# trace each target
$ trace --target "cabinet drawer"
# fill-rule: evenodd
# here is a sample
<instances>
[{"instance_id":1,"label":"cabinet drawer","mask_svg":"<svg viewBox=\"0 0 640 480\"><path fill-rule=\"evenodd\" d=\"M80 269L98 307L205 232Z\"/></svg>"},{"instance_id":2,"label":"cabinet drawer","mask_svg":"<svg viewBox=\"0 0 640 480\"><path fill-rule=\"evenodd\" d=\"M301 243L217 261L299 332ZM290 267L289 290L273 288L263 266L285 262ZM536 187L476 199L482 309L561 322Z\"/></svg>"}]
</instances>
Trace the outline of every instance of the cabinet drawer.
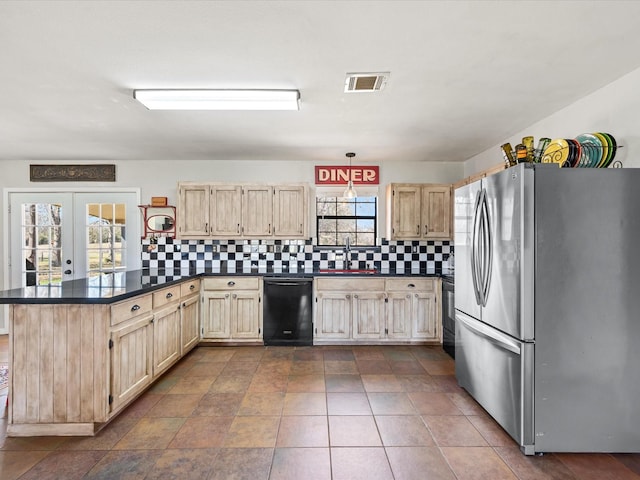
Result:
<instances>
[{"instance_id":1,"label":"cabinet drawer","mask_svg":"<svg viewBox=\"0 0 640 480\"><path fill-rule=\"evenodd\" d=\"M419 291L423 292L428 291L434 291L437 279L427 278L386 278L386 291Z\"/></svg>"},{"instance_id":2,"label":"cabinet drawer","mask_svg":"<svg viewBox=\"0 0 640 480\"><path fill-rule=\"evenodd\" d=\"M195 293L198 293L200 289L200 279L191 280L180 284L180 296L185 297Z\"/></svg>"},{"instance_id":3,"label":"cabinet drawer","mask_svg":"<svg viewBox=\"0 0 640 480\"><path fill-rule=\"evenodd\" d=\"M348 278L330 277L328 278L324 277L315 279L316 287L318 291L384 291L385 281L383 278L370 278L352 277Z\"/></svg>"},{"instance_id":4,"label":"cabinet drawer","mask_svg":"<svg viewBox=\"0 0 640 480\"><path fill-rule=\"evenodd\" d=\"M163 289L153 293L153 308L156 309L165 305L172 302L180 300L180 292L181 290L180 285L174 285L174 286Z\"/></svg>"},{"instance_id":5,"label":"cabinet drawer","mask_svg":"<svg viewBox=\"0 0 640 480\"><path fill-rule=\"evenodd\" d=\"M205 278L203 281L205 290L259 290L260 286L260 277L220 277L218 278Z\"/></svg>"},{"instance_id":6,"label":"cabinet drawer","mask_svg":"<svg viewBox=\"0 0 640 480\"><path fill-rule=\"evenodd\" d=\"M152 311L152 295L150 294L140 296L115 304L111 306L111 325L113 326L126 321L137 316L148 313Z\"/></svg>"}]
</instances>

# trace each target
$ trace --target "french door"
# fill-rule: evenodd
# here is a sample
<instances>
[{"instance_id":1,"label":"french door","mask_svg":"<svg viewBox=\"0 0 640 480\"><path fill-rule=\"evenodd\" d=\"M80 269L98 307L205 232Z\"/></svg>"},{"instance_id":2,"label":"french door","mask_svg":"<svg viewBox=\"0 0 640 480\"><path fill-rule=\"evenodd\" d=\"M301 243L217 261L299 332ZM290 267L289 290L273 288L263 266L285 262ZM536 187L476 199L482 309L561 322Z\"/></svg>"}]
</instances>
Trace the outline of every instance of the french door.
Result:
<instances>
[{"instance_id":1,"label":"french door","mask_svg":"<svg viewBox=\"0 0 640 480\"><path fill-rule=\"evenodd\" d=\"M140 268L140 214L137 207L138 201L138 192L13 192L9 194L10 214L10 288L38 285L56 285L63 281Z\"/></svg>"}]
</instances>

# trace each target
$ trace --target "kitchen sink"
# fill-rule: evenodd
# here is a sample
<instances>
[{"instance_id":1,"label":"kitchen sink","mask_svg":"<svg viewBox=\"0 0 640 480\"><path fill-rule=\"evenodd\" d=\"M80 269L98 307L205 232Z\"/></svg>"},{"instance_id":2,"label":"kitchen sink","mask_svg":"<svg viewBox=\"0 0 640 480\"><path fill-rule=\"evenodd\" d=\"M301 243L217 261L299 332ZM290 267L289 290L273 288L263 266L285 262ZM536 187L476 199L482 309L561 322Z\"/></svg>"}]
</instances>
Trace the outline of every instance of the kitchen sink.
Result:
<instances>
[{"instance_id":1,"label":"kitchen sink","mask_svg":"<svg viewBox=\"0 0 640 480\"><path fill-rule=\"evenodd\" d=\"M375 269L319 269L319 273L340 274L375 274L379 272Z\"/></svg>"}]
</instances>

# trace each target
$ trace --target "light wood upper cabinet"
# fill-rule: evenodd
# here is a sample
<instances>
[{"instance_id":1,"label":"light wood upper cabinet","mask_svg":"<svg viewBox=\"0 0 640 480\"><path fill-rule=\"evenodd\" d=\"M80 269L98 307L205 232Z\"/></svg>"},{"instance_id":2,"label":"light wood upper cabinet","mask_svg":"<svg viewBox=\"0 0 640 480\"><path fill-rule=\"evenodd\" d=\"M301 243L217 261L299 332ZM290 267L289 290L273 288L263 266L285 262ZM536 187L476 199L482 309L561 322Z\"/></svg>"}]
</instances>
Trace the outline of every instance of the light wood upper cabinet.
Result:
<instances>
[{"instance_id":1,"label":"light wood upper cabinet","mask_svg":"<svg viewBox=\"0 0 640 480\"><path fill-rule=\"evenodd\" d=\"M242 235L253 237L268 237L273 235L273 187L267 186L246 186L242 188Z\"/></svg>"},{"instance_id":2,"label":"light wood upper cabinet","mask_svg":"<svg viewBox=\"0 0 640 480\"><path fill-rule=\"evenodd\" d=\"M188 184L190 185L179 186L179 202L178 225L179 235L184 236L208 236L210 224L210 193L211 187L206 184Z\"/></svg>"},{"instance_id":3,"label":"light wood upper cabinet","mask_svg":"<svg viewBox=\"0 0 640 480\"><path fill-rule=\"evenodd\" d=\"M305 186L293 185L291 186L278 186L274 187L274 235L285 237L306 237L308 229L307 215L308 209L308 201Z\"/></svg>"},{"instance_id":4,"label":"light wood upper cabinet","mask_svg":"<svg viewBox=\"0 0 640 480\"><path fill-rule=\"evenodd\" d=\"M418 240L451 239L452 235L451 228L452 211L451 206L451 185L433 184L390 184L387 193L390 198L387 203L389 208L387 213L388 223L388 237L393 240Z\"/></svg>"},{"instance_id":5,"label":"light wood upper cabinet","mask_svg":"<svg viewBox=\"0 0 640 480\"><path fill-rule=\"evenodd\" d=\"M211 185L210 208L211 227L208 233L212 236L236 237L241 234L241 223L242 187L233 185Z\"/></svg>"},{"instance_id":6,"label":"light wood upper cabinet","mask_svg":"<svg viewBox=\"0 0 640 480\"><path fill-rule=\"evenodd\" d=\"M178 184L180 202L178 206L178 236L184 238L306 238L308 230L308 188L304 185L260 185L208 184L196 184L188 182L183 182Z\"/></svg>"}]
</instances>

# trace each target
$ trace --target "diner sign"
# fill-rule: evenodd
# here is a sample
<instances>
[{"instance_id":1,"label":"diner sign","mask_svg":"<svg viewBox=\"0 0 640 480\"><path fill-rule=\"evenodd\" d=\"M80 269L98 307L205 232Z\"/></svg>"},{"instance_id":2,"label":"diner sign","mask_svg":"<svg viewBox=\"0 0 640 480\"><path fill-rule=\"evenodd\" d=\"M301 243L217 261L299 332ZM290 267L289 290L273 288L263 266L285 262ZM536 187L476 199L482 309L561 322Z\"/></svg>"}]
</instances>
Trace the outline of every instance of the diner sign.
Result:
<instances>
[{"instance_id":1,"label":"diner sign","mask_svg":"<svg viewBox=\"0 0 640 480\"><path fill-rule=\"evenodd\" d=\"M351 179L354 185L379 185L379 166L315 166L315 181L316 185L346 185L349 180L349 172L351 175Z\"/></svg>"}]
</instances>

